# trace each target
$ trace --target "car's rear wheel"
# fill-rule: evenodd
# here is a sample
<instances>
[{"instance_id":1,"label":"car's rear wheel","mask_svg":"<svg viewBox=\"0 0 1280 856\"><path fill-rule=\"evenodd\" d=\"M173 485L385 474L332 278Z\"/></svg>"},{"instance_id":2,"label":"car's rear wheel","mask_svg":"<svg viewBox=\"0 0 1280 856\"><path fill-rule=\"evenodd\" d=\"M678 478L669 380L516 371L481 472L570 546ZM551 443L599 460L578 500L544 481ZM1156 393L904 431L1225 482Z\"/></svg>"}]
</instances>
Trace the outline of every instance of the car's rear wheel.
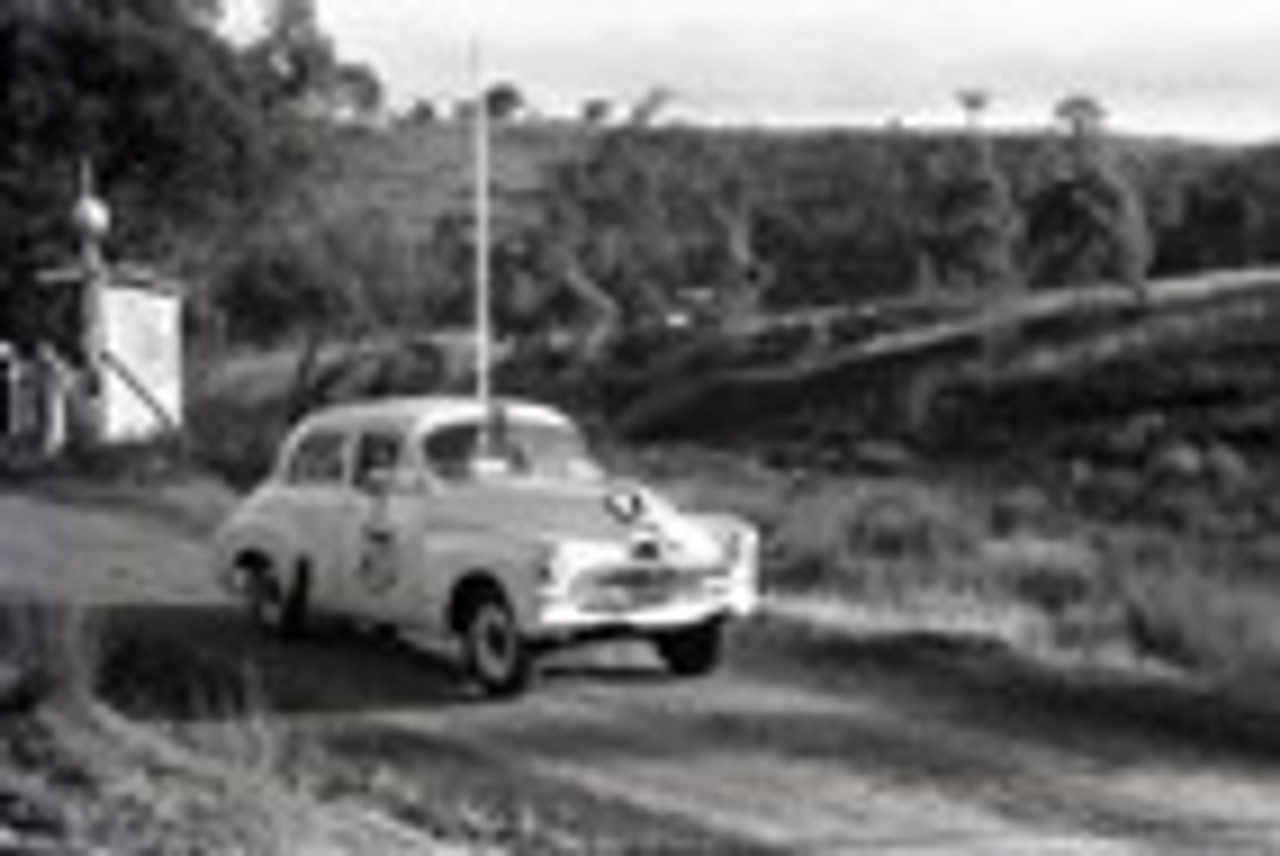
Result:
<instances>
[{"instance_id":1,"label":"car's rear wheel","mask_svg":"<svg viewBox=\"0 0 1280 856\"><path fill-rule=\"evenodd\" d=\"M294 638L305 630L307 619L307 577L305 567L299 567L288 584L282 581L280 572L271 561L259 556L250 556L241 562L246 604L250 620L257 626L283 638Z\"/></svg>"},{"instance_id":2,"label":"car's rear wheel","mask_svg":"<svg viewBox=\"0 0 1280 856\"><path fill-rule=\"evenodd\" d=\"M723 624L718 620L675 631L667 632L653 639L656 649L669 670L676 675L684 677L696 677L711 674L721 662L723 647Z\"/></svg>"},{"instance_id":3,"label":"car's rear wheel","mask_svg":"<svg viewBox=\"0 0 1280 856\"><path fill-rule=\"evenodd\" d=\"M506 598L496 589L486 588L478 591L472 596L463 613L460 631L468 672L482 691L490 696L510 696L518 693L527 687L532 671L532 656L528 645L521 633L513 611Z\"/></svg>"}]
</instances>

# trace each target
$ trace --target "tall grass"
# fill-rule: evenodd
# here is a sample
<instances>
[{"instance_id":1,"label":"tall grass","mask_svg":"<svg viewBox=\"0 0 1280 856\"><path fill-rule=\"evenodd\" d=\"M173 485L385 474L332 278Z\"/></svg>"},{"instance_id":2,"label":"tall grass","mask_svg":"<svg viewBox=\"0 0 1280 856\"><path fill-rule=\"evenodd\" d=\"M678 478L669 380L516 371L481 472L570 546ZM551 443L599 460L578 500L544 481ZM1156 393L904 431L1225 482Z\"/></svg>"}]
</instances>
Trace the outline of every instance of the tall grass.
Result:
<instances>
[{"instance_id":1,"label":"tall grass","mask_svg":"<svg viewBox=\"0 0 1280 856\"><path fill-rule=\"evenodd\" d=\"M40 599L27 595L0 595L0 665L10 673L10 691L7 706L28 711L46 705L83 709L91 702L101 656L101 625L84 608L73 604Z\"/></svg>"},{"instance_id":2,"label":"tall grass","mask_svg":"<svg viewBox=\"0 0 1280 856\"><path fill-rule=\"evenodd\" d=\"M1280 676L1280 576L1275 565L1280 548L1213 546L1199 533L1085 515L1051 490L920 477L791 477L747 466L731 467L720 457L708 463L683 451L647 468L650 475L668 483L692 505L735 509L756 521L767 534L763 582L774 597L841 602L879 628L988 630L1007 640L1011 625L1023 635L1014 640L1038 651L1154 661L1212 675Z\"/></svg>"},{"instance_id":3,"label":"tall grass","mask_svg":"<svg viewBox=\"0 0 1280 856\"><path fill-rule=\"evenodd\" d=\"M0 713L42 725L61 768L83 770L84 789L75 795L83 819L111 838L125 837L133 852L204 854L222 852L220 842L236 842L239 852L261 856L290 856L315 845L316 852L336 852L322 840L333 833L320 819L323 812L305 797L307 770L321 758L316 746L274 720L262 679L249 669L233 684L211 680L198 669L183 669L180 659L168 658L168 682L188 683L190 710L170 712L197 725L189 728L160 727L124 719L104 707L97 694L113 653L98 614L73 604L12 595L0 599ZM130 829L119 829L112 815L118 811L130 816ZM137 681L154 681L158 674L144 670Z\"/></svg>"}]
</instances>

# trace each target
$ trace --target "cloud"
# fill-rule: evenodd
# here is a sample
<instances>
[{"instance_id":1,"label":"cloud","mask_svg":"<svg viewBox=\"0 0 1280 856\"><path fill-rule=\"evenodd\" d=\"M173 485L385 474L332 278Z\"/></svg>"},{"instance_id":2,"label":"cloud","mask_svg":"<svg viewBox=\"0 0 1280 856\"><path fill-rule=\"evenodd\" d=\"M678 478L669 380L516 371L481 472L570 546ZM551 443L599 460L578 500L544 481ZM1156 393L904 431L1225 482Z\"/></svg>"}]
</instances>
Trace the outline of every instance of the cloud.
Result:
<instances>
[{"instance_id":1,"label":"cloud","mask_svg":"<svg viewBox=\"0 0 1280 856\"><path fill-rule=\"evenodd\" d=\"M1080 89L1119 105L1119 114L1170 123L1176 129L1183 113L1189 126L1217 113L1230 125L1248 112L1251 124L1265 123L1280 72L1280 54L1272 45L1280 35L1280 5L1269 0L1219 0L1213 3L1180 3L1152 0L728 0L507 0L321 0L322 19L352 53L376 63L402 99L413 93L461 92L466 84L466 44L475 33L483 34L494 73L520 81L536 102L569 103L593 93L627 97L660 83L679 91L687 108L708 114L774 118L813 116L935 116L954 111L950 93L959 86L980 85L992 88L1011 115L1047 115L1055 98ZM1271 125L1280 130L1280 109Z\"/></svg>"}]
</instances>

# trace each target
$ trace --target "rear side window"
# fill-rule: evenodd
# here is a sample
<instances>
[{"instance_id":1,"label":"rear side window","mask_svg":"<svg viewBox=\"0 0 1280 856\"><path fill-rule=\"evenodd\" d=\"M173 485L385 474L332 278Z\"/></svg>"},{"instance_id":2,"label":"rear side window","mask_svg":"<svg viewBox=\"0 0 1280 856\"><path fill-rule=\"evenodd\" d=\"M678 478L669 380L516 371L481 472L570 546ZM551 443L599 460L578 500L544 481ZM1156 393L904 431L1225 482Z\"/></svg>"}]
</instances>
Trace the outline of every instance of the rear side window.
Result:
<instances>
[{"instance_id":1,"label":"rear side window","mask_svg":"<svg viewBox=\"0 0 1280 856\"><path fill-rule=\"evenodd\" d=\"M306 436L295 449L286 469L285 476L287 481L292 484L325 484L342 482L344 473L344 434L328 431L319 431Z\"/></svg>"}]
</instances>

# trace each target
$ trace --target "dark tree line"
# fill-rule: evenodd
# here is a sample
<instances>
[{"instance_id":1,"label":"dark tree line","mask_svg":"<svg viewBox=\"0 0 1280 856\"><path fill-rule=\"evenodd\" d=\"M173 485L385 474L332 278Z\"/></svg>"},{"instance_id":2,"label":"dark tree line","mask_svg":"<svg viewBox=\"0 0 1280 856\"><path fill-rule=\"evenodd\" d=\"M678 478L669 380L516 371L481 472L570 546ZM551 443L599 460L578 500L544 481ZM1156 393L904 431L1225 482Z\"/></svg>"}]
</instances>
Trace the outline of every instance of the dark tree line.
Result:
<instances>
[{"instance_id":1,"label":"dark tree line","mask_svg":"<svg viewBox=\"0 0 1280 856\"><path fill-rule=\"evenodd\" d=\"M20 255L58 251L66 238L65 221L82 165L90 162L121 213L121 242L148 251L160 250L182 230L205 224L267 190L278 165L276 139L262 92L262 83L246 62L209 27L210 4L167 0L19 0L0 9L0 241Z\"/></svg>"},{"instance_id":2,"label":"dark tree line","mask_svg":"<svg viewBox=\"0 0 1280 856\"><path fill-rule=\"evenodd\" d=\"M1280 203L1280 157L1266 151L1223 151L1182 144L1125 139L1105 132L1102 107L1091 99L1074 95L1059 104L1060 131L1046 135L998 135L973 124L956 134L918 133L904 128L795 137L686 128L618 127L585 132L588 142L547 169L546 187L509 268L548 293L573 283L579 304L605 305L615 327L638 327L709 303L713 321L731 318L733 304L766 308L851 303L924 294L969 300L1073 285L1114 284L1141 290L1149 277L1274 261ZM535 297L523 326L533 328L564 311Z\"/></svg>"},{"instance_id":3,"label":"dark tree line","mask_svg":"<svg viewBox=\"0 0 1280 856\"><path fill-rule=\"evenodd\" d=\"M282 192L304 179L330 146L336 120L354 121L380 110L383 88L366 66L344 62L316 23L312 2L281 0L266 35L246 47L233 46L219 33L220 0L9 0L0 7L0 296L7 327L23 326L21 306L35 300L30 285L33 270L66 262L74 245L69 215L87 165L116 213L109 251L114 255L158 263L198 281L255 280L248 293L232 295L240 317L252 317L253 291L260 290L269 309L271 293L291 292L290 307L336 305L332 278L318 278L335 256L297 247L300 237L291 235L273 252L264 222ZM292 319L266 313L260 324L285 331Z\"/></svg>"},{"instance_id":4,"label":"dark tree line","mask_svg":"<svg viewBox=\"0 0 1280 856\"><path fill-rule=\"evenodd\" d=\"M920 290L959 295L1111 282L1137 287L1147 278L1218 268L1276 263L1280 250L1280 149L1224 150L1169 143L1083 136L1069 130L1058 136L947 136L896 129L881 133L854 133L785 140L758 138L746 142L746 173L774 188L758 213L761 254L774 273L765 302L777 306L836 303L905 295Z\"/></svg>"},{"instance_id":5,"label":"dark tree line","mask_svg":"<svg viewBox=\"0 0 1280 856\"><path fill-rule=\"evenodd\" d=\"M656 126L651 121L672 96L660 90L607 124L601 104L542 162L540 190L516 201L501 200L497 271L504 327L533 333L586 315L589 339L611 328L649 324L694 308L716 320L776 307L853 302L927 292L970 297L1087 282L1141 283L1146 276L1280 260L1280 149L1213 150L1115 139L1101 131L1098 104L1078 97L1060 104L1065 127L1058 136L1000 136L981 127L983 93L960 94L970 124L957 134L927 134L906 129L788 136ZM279 0L268 34L248 48L234 48L216 34L217 0L10 0L0 7L0 288L10 288L23 271L65 256L71 241L67 218L83 163L91 163L118 216L113 240L121 255L176 262L209 282L207 308L239 338L268 341L303 330L354 322L431 323L461 316L454 298L467 277L466 219L416 231L393 219L310 209L307 186L341 170L343 151L390 144L392 132L332 121L372 116L382 104L381 86L369 68L344 62L318 26L310 0ZM485 106L499 118L517 117L525 99L513 83L490 90ZM508 122L498 135L497 160L505 160L503 136L539 132ZM424 135L457 133L432 123L416 130ZM413 193L452 193L426 185Z\"/></svg>"}]
</instances>

